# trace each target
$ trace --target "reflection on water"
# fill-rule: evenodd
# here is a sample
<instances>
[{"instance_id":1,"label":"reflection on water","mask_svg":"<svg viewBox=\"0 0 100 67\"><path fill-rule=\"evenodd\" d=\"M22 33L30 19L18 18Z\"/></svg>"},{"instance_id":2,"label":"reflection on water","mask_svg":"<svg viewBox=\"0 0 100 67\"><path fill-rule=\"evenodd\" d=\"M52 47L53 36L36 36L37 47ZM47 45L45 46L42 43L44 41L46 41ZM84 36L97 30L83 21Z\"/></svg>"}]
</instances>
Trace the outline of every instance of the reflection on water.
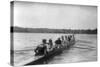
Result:
<instances>
[{"instance_id":1,"label":"reflection on water","mask_svg":"<svg viewBox=\"0 0 100 67\"><path fill-rule=\"evenodd\" d=\"M90 61L96 61L97 59L97 35L93 35L89 34L90 35L84 34L76 34L75 36L76 40L76 44L69 50L67 50L63 51L63 53L57 56L56 56L50 60L49 59L48 64L52 64L65 63L79 62ZM33 51L36 46L41 43L41 39L45 38L47 39L52 38L53 40L53 41L57 38L62 35L68 35L66 34L44 34L38 33L40 34L32 33L14 33L14 63L16 64L21 63L21 62L26 60L34 56L34 51Z\"/></svg>"}]
</instances>

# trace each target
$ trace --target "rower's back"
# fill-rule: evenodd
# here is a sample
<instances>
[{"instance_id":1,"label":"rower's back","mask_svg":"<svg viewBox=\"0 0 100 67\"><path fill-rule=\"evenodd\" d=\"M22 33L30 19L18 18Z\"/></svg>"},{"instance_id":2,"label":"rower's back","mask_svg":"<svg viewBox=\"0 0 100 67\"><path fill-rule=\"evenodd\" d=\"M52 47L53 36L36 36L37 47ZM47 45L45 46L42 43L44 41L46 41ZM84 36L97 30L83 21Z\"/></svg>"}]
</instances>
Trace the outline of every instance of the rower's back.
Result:
<instances>
[{"instance_id":1,"label":"rower's back","mask_svg":"<svg viewBox=\"0 0 100 67\"><path fill-rule=\"evenodd\" d=\"M36 55L42 55L46 53L46 48L47 50L46 43L46 39L43 39L42 42L43 43L38 46L37 47L35 50Z\"/></svg>"}]
</instances>

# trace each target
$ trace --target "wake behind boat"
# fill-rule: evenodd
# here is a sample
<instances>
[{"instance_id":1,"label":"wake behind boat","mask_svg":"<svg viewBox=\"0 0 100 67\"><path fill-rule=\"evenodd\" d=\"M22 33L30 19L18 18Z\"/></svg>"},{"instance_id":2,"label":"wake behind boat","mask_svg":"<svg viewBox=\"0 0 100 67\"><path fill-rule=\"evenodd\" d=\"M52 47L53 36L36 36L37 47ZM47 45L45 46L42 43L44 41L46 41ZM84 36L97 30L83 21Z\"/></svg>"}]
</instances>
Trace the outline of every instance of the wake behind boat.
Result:
<instances>
[{"instance_id":1,"label":"wake behind boat","mask_svg":"<svg viewBox=\"0 0 100 67\"><path fill-rule=\"evenodd\" d=\"M54 46L51 39L50 38L49 43L46 43L46 39L44 39L42 40L43 44L42 45L41 43L42 47L38 46L37 47L34 51L35 53L34 57L31 58L21 63L17 64L17 66L22 66L31 65L42 64L47 63L48 60L53 58L55 56L60 54L65 50L69 50L75 43L75 39L74 35L70 35L66 36L62 36L56 40Z\"/></svg>"}]
</instances>

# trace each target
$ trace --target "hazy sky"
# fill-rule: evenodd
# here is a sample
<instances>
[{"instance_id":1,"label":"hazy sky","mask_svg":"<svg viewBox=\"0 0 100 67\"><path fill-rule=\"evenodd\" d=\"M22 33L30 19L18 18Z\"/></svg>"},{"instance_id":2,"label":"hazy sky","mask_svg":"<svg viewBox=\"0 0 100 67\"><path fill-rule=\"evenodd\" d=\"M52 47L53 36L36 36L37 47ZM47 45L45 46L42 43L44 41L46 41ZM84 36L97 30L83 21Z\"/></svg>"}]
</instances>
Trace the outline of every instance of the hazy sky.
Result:
<instances>
[{"instance_id":1,"label":"hazy sky","mask_svg":"<svg viewBox=\"0 0 100 67\"><path fill-rule=\"evenodd\" d=\"M26 27L33 28L47 28L62 29L71 29L69 28L74 29L92 29L97 28L97 7L95 6L89 6L71 5L55 4L38 3L34 3L20 2L15 2L14 5L14 26Z\"/></svg>"}]
</instances>

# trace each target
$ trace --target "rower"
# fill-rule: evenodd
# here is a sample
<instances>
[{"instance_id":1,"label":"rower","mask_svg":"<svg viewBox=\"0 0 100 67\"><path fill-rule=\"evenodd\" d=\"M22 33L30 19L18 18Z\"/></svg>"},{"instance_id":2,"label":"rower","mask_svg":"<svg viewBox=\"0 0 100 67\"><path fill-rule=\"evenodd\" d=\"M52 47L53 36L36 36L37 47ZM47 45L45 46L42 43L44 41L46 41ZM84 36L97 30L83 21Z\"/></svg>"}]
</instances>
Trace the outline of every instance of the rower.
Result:
<instances>
[{"instance_id":1,"label":"rower","mask_svg":"<svg viewBox=\"0 0 100 67\"><path fill-rule=\"evenodd\" d=\"M62 40L63 42L64 40L64 36L61 36Z\"/></svg>"},{"instance_id":2,"label":"rower","mask_svg":"<svg viewBox=\"0 0 100 67\"><path fill-rule=\"evenodd\" d=\"M69 37L65 36L66 41L69 39L67 38Z\"/></svg>"},{"instance_id":3,"label":"rower","mask_svg":"<svg viewBox=\"0 0 100 67\"><path fill-rule=\"evenodd\" d=\"M72 36L70 35L68 35L67 40L68 38L67 42L68 41L67 47L71 46L70 45L71 40Z\"/></svg>"},{"instance_id":4,"label":"rower","mask_svg":"<svg viewBox=\"0 0 100 67\"><path fill-rule=\"evenodd\" d=\"M65 35L65 39L66 45L67 47L69 43L68 42L68 36Z\"/></svg>"},{"instance_id":5,"label":"rower","mask_svg":"<svg viewBox=\"0 0 100 67\"><path fill-rule=\"evenodd\" d=\"M60 37L62 38L62 44L60 45L65 46L66 46L66 41L65 36Z\"/></svg>"},{"instance_id":6,"label":"rower","mask_svg":"<svg viewBox=\"0 0 100 67\"><path fill-rule=\"evenodd\" d=\"M47 42L46 44L46 39L43 39L42 42L43 43L36 47L38 48L35 49L35 53L39 55L47 54L46 53L47 51L46 52L47 47L46 46Z\"/></svg>"},{"instance_id":7,"label":"rower","mask_svg":"<svg viewBox=\"0 0 100 67\"><path fill-rule=\"evenodd\" d=\"M73 41L75 41L75 37L73 33L72 38L73 36Z\"/></svg>"},{"instance_id":8,"label":"rower","mask_svg":"<svg viewBox=\"0 0 100 67\"><path fill-rule=\"evenodd\" d=\"M58 38L55 42L56 48L60 48L62 43L61 42L60 38Z\"/></svg>"},{"instance_id":9,"label":"rower","mask_svg":"<svg viewBox=\"0 0 100 67\"><path fill-rule=\"evenodd\" d=\"M50 45L50 49L52 49L53 45L53 43L52 39L49 39L49 41L48 45Z\"/></svg>"},{"instance_id":10,"label":"rower","mask_svg":"<svg viewBox=\"0 0 100 67\"><path fill-rule=\"evenodd\" d=\"M49 39L49 41L46 45L46 51L47 53L51 51L52 49L53 44L52 39Z\"/></svg>"},{"instance_id":11,"label":"rower","mask_svg":"<svg viewBox=\"0 0 100 67\"><path fill-rule=\"evenodd\" d=\"M71 35L68 36L68 40L70 43L71 39Z\"/></svg>"}]
</instances>

